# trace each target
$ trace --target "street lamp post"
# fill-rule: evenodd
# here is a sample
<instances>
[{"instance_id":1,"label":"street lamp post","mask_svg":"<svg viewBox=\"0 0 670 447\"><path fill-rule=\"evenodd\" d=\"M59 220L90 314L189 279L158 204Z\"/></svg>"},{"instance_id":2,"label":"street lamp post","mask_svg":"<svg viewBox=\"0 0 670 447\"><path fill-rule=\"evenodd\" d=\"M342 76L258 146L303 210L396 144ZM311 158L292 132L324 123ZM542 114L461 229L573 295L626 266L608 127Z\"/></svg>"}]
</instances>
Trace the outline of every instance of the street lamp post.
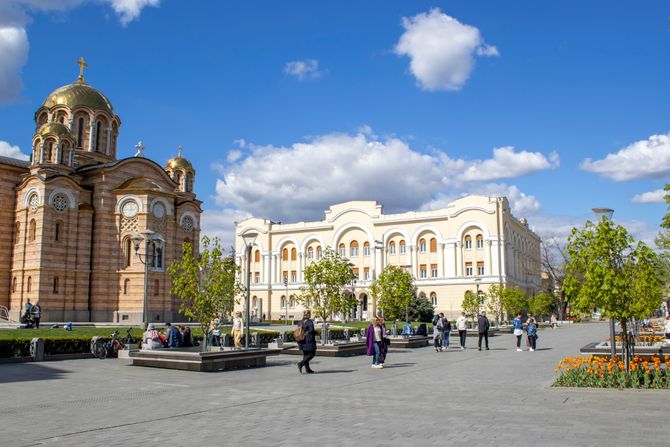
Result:
<instances>
[{"instance_id":1,"label":"street lamp post","mask_svg":"<svg viewBox=\"0 0 670 447\"><path fill-rule=\"evenodd\" d=\"M481 309L480 309L482 302L482 300L480 294L480 285L481 279L480 277L476 277L474 280L476 287L476 293L478 301L478 313L481 313Z\"/></svg>"},{"instance_id":2,"label":"street lamp post","mask_svg":"<svg viewBox=\"0 0 670 447\"><path fill-rule=\"evenodd\" d=\"M284 285L286 290L284 306L285 308L285 324L288 325L288 310L289 306L288 289L288 278L286 275L284 278Z\"/></svg>"},{"instance_id":3,"label":"street lamp post","mask_svg":"<svg viewBox=\"0 0 670 447\"><path fill-rule=\"evenodd\" d=\"M250 344L250 296L251 274L250 270L251 266L251 254L252 248L258 234L254 232L246 232L242 236L245 245L246 265L246 279L245 314L245 349L248 349Z\"/></svg>"},{"instance_id":4,"label":"street lamp post","mask_svg":"<svg viewBox=\"0 0 670 447\"><path fill-rule=\"evenodd\" d=\"M613 215L614 210L609 208L592 208L593 213L600 221L602 217L604 217L609 220L611 220ZM610 330L611 352L611 359L613 359L616 355L615 324L614 318L610 317ZM623 344L624 340L622 338L622 354L623 352Z\"/></svg>"},{"instance_id":5,"label":"street lamp post","mask_svg":"<svg viewBox=\"0 0 670 447\"><path fill-rule=\"evenodd\" d=\"M156 250L162 249L163 241L161 237L151 230L146 229L142 233L136 234L131 238L133 243L135 252L138 258L144 265L144 276L143 299L142 322L144 329L148 324L148 271L149 263L153 263L155 260L155 252L151 256L149 252L149 244L154 243ZM139 251L140 245L143 241L145 247L144 254L144 260L142 260L142 255Z\"/></svg>"}]
</instances>

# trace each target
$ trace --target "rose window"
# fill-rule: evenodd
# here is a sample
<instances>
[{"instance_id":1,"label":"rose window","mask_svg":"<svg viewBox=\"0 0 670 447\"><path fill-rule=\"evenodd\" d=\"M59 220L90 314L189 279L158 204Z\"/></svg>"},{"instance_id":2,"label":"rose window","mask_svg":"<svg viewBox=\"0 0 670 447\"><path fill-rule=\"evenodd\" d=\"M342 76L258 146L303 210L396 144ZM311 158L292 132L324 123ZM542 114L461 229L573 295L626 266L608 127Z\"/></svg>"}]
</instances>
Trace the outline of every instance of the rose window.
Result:
<instances>
[{"instance_id":1,"label":"rose window","mask_svg":"<svg viewBox=\"0 0 670 447\"><path fill-rule=\"evenodd\" d=\"M53 207L59 212L63 212L67 209L68 205L68 200L65 195L61 194L58 194L54 197L53 202Z\"/></svg>"},{"instance_id":2,"label":"rose window","mask_svg":"<svg viewBox=\"0 0 670 447\"><path fill-rule=\"evenodd\" d=\"M181 225L183 230L188 231L192 231L194 227L194 221L192 217L190 216L185 216L182 220L182 221Z\"/></svg>"},{"instance_id":3,"label":"rose window","mask_svg":"<svg viewBox=\"0 0 670 447\"><path fill-rule=\"evenodd\" d=\"M39 198L37 194L34 194L30 197L29 202L29 208L31 212L36 212L37 209L39 205Z\"/></svg>"}]
</instances>

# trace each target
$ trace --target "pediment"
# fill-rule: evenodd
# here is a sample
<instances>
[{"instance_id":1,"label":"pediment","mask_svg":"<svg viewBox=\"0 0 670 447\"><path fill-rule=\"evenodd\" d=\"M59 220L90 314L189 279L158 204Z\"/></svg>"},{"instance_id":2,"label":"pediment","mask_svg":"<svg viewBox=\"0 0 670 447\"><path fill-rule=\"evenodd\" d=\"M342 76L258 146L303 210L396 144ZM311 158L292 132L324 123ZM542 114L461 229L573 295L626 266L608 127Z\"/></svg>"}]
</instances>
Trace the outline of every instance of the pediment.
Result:
<instances>
[{"instance_id":1,"label":"pediment","mask_svg":"<svg viewBox=\"0 0 670 447\"><path fill-rule=\"evenodd\" d=\"M130 178L132 179L127 180L116 189L119 190L137 190L160 191L164 191L166 190L150 179L142 177Z\"/></svg>"}]
</instances>

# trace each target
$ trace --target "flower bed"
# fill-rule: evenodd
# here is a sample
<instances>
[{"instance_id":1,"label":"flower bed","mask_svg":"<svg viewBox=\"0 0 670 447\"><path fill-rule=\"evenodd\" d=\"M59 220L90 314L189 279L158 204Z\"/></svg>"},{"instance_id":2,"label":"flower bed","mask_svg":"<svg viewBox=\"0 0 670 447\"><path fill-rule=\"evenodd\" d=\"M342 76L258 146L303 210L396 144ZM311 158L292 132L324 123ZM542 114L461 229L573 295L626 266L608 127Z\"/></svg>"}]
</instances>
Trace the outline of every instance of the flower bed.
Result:
<instances>
[{"instance_id":1,"label":"flower bed","mask_svg":"<svg viewBox=\"0 0 670 447\"><path fill-rule=\"evenodd\" d=\"M607 388L637 388L670 389L670 376L669 372L670 356L634 357L630 364L630 373L626 373L624 361L617 357L616 358L593 356L583 356L567 357L560 361L555 370L558 374L552 386Z\"/></svg>"}]
</instances>

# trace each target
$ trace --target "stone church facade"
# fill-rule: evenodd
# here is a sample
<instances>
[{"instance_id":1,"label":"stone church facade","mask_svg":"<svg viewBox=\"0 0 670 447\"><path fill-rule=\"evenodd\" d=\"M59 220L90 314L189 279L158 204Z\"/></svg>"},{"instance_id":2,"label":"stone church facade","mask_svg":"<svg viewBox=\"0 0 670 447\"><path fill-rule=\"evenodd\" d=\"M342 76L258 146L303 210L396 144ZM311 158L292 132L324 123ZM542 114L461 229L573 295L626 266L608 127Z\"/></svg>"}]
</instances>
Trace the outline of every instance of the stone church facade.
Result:
<instances>
[{"instance_id":1,"label":"stone church facade","mask_svg":"<svg viewBox=\"0 0 670 447\"><path fill-rule=\"evenodd\" d=\"M182 243L191 242L198 249L201 203L193 192L195 170L190 162L179 153L163 167L144 156L141 143L134 158L117 159L117 140L121 122L107 97L84 81L82 60L79 79L52 92L35 114L35 125L30 162L0 156L0 306L6 306L12 318L18 319L28 298L32 303L39 301L45 321L108 321L131 324L141 322L143 317L145 284L147 297L146 313L149 321L178 320L179 301L170 294L171 282L166 270L172 261L181 255ZM152 240L148 243L142 242L136 250L134 240L143 234ZM144 261L149 263L146 277Z\"/></svg>"}]
</instances>

